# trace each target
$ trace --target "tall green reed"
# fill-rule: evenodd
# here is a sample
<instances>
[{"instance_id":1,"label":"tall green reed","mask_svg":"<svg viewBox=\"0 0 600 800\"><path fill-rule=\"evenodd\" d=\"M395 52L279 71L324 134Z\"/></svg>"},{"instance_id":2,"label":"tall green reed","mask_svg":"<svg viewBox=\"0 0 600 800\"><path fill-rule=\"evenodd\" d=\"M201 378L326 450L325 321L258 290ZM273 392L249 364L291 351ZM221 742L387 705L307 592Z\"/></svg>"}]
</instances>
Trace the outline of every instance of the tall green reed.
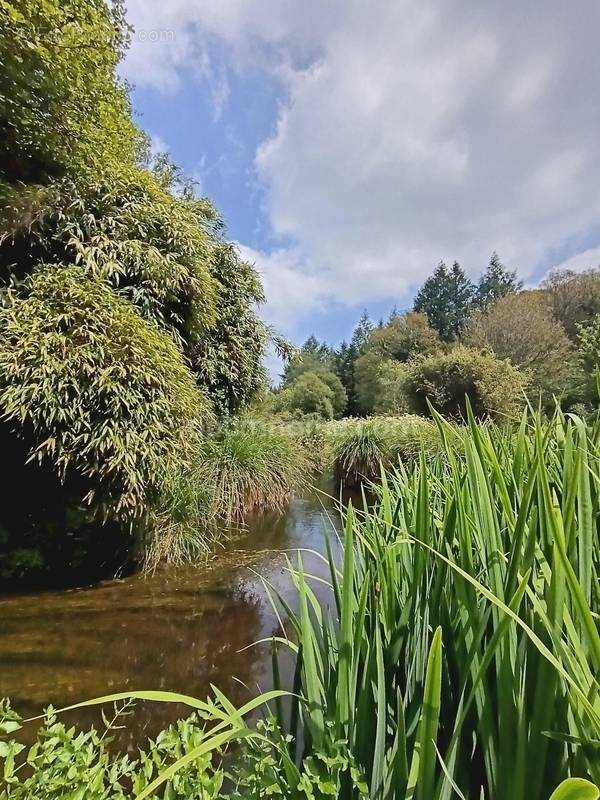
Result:
<instances>
[{"instance_id":1,"label":"tall green reed","mask_svg":"<svg viewBox=\"0 0 600 800\"><path fill-rule=\"evenodd\" d=\"M436 417L444 452L439 460L421 458L417 468L400 467L382 480L378 504L359 513L350 507L346 513L342 565L338 564L330 546L328 559L332 606L323 608L300 562L293 573L299 596L298 614L285 607L293 629L289 644L296 655L296 692L305 701L295 703L289 718L279 709L278 722L291 744L278 747L281 757L300 774L302 762L316 753L331 752L341 740L362 776L360 782L348 772L338 797L362 797L361 782L368 784L370 797L383 800L469 798L545 798L568 776L590 777L600 784L600 722L598 604L600 485L600 430L588 431L582 421L557 414L549 423L532 414L525 415L517 432L495 426L479 426L472 417L461 449L452 428Z\"/></svg>"}]
</instances>

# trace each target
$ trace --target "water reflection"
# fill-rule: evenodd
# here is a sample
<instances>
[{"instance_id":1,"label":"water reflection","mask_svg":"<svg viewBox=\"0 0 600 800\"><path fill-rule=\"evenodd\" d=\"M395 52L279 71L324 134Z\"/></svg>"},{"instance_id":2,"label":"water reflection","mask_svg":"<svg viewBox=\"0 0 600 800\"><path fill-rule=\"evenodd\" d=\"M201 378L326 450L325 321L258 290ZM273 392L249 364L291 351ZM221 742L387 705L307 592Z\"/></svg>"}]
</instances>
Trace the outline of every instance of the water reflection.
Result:
<instances>
[{"instance_id":1,"label":"water reflection","mask_svg":"<svg viewBox=\"0 0 600 800\"><path fill-rule=\"evenodd\" d=\"M136 576L86 589L12 596L0 599L0 696L10 696L14 707L25 716L36 714L49 704L59 707L108 693L139 689L162 689L205 697L214 683L237 704L256 691L270 688L270 655L265 645L243 649L276 631L278 622L264 591L259 574L293 602L295 596L287 573L284 551L304 548L324 552L324 528L337 526L333 500L314 492L292 501L285 515L266 514L247 521L247 533L234 539L204 566L160 571L150 576ZM186 712L180 707L163 704L138 704L118 744L133 747ZM84 725L99 723L98 709L71 711L70 719ZM315 573L324 570L321 561L306 555L307 569ZM324 483L319 488L330 493L333 487Z\"/></svg>"}]
</instances>

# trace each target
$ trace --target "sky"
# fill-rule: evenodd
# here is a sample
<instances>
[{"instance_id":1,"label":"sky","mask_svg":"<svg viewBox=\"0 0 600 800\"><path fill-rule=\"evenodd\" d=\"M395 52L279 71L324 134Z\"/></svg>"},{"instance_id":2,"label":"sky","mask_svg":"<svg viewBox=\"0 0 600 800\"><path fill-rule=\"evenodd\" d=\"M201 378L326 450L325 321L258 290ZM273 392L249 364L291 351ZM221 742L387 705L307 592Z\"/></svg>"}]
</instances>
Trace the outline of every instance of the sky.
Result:
<instances>
[{"instance_id":1,"label":"sky","mask_svg":"<svg viewBox=\"0 0 600 800\"><path fill-rule=\"evenodd\" d=\"M530 286L552 269L565 266L579 270L600 264L600 7L598 0L487 0L473 4L472 0L128 0L128 18L135 31L121 74L133 85L133 104L140 125L150 134L155 150L166 150L198 184L197 190L215 201L244 257L255 264L265 284L267 302L260 313L280 332L299 344L311 333L334 344L349 336L364 308L377 320L394 308L409 308L415 292L440 260L458 260L473 278L484 269L493 251Z\"/></svg>"}]
</instances>

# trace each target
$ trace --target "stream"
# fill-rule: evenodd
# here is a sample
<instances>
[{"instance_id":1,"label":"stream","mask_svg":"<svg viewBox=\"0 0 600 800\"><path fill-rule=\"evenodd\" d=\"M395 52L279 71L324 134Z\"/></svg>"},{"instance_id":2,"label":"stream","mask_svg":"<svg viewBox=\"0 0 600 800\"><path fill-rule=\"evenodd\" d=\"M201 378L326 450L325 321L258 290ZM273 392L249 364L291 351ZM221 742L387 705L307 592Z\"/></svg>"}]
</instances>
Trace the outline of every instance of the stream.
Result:
<instances>
[{"instance_id":1,"label":"stream","mask_svg":"<svg viewBox=\"0 0 600 800\"><path fill-rule=\"evenodd\" d=\"M278 621L264 587L263 578L295 606L295 591L286 566L286 550L294 562L299 548L325 553L324 531L340 528L333 494L333 482L323 482L305 496L292 499L285 514L264 513L246 520L245 530L217 549L205 564L161 569L150 575L137 575L83 589L12 595L0 598L0 697L10 696L13 707L24 717L36 715L49 705L59 708L102 695L123 691L158 690L179 692L205 699L213 683L237 705L272 687L270 645L254 643L279 631ZM140 702L119 723L125 727L115 733L119 748L132 751L167 725L190 712L176 704ZM84 708L66 713L67 722L85 726L102 725L99 708ZM325 574L327 567L320 559L309 553L302 555L307 572ZM282 658L283 680L291 674L291 659ZM35 723L27 725L22 739L33 740ZM314 589L327 602L328 589L317 582Z\"/></svg>"}]
</instances>

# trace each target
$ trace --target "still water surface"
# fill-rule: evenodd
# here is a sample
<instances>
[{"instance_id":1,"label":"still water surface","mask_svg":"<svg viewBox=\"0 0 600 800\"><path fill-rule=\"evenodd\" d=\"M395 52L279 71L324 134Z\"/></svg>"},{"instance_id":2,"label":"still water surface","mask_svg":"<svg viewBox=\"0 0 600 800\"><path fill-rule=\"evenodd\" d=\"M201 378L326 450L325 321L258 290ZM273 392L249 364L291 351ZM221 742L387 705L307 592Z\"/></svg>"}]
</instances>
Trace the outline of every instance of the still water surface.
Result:
<instances>
[{"instance_id":1,"label":"still water surface","mask_svg":"<svg viewBox=\"0 0 600 800\"><path fill-rule=\"evenodd\" d=\"M271 688L269 646L251 644L278 631L277 618L266 595L261 577L276 587L294 605L295 594L286 567L285 552L304 548L324 552L324 531L338 527L338 513L330 496L334 485L322 484L319 491L292 500L285 515L265 514L247 521L247 531L216 552L205 566L161 570L152 575L109 581L86 589L18 595L0 598L0 696L10 696L14 708L25 717L37 714L50 703L58 708L101 695L128 690L169 690L205 698L214 683L235 703L243 703L251 694ZM119 736L118 746L131 749L172 721L188 713L183 707L164 704L138 703ZM85 709L68 713L68 721L86 725L99 723L98 709ZM315 556L306 555L307 570L322 573L324 566ZM33 727L24 733L27 740L34 734Z\"/></svg>"}]
</instances>

